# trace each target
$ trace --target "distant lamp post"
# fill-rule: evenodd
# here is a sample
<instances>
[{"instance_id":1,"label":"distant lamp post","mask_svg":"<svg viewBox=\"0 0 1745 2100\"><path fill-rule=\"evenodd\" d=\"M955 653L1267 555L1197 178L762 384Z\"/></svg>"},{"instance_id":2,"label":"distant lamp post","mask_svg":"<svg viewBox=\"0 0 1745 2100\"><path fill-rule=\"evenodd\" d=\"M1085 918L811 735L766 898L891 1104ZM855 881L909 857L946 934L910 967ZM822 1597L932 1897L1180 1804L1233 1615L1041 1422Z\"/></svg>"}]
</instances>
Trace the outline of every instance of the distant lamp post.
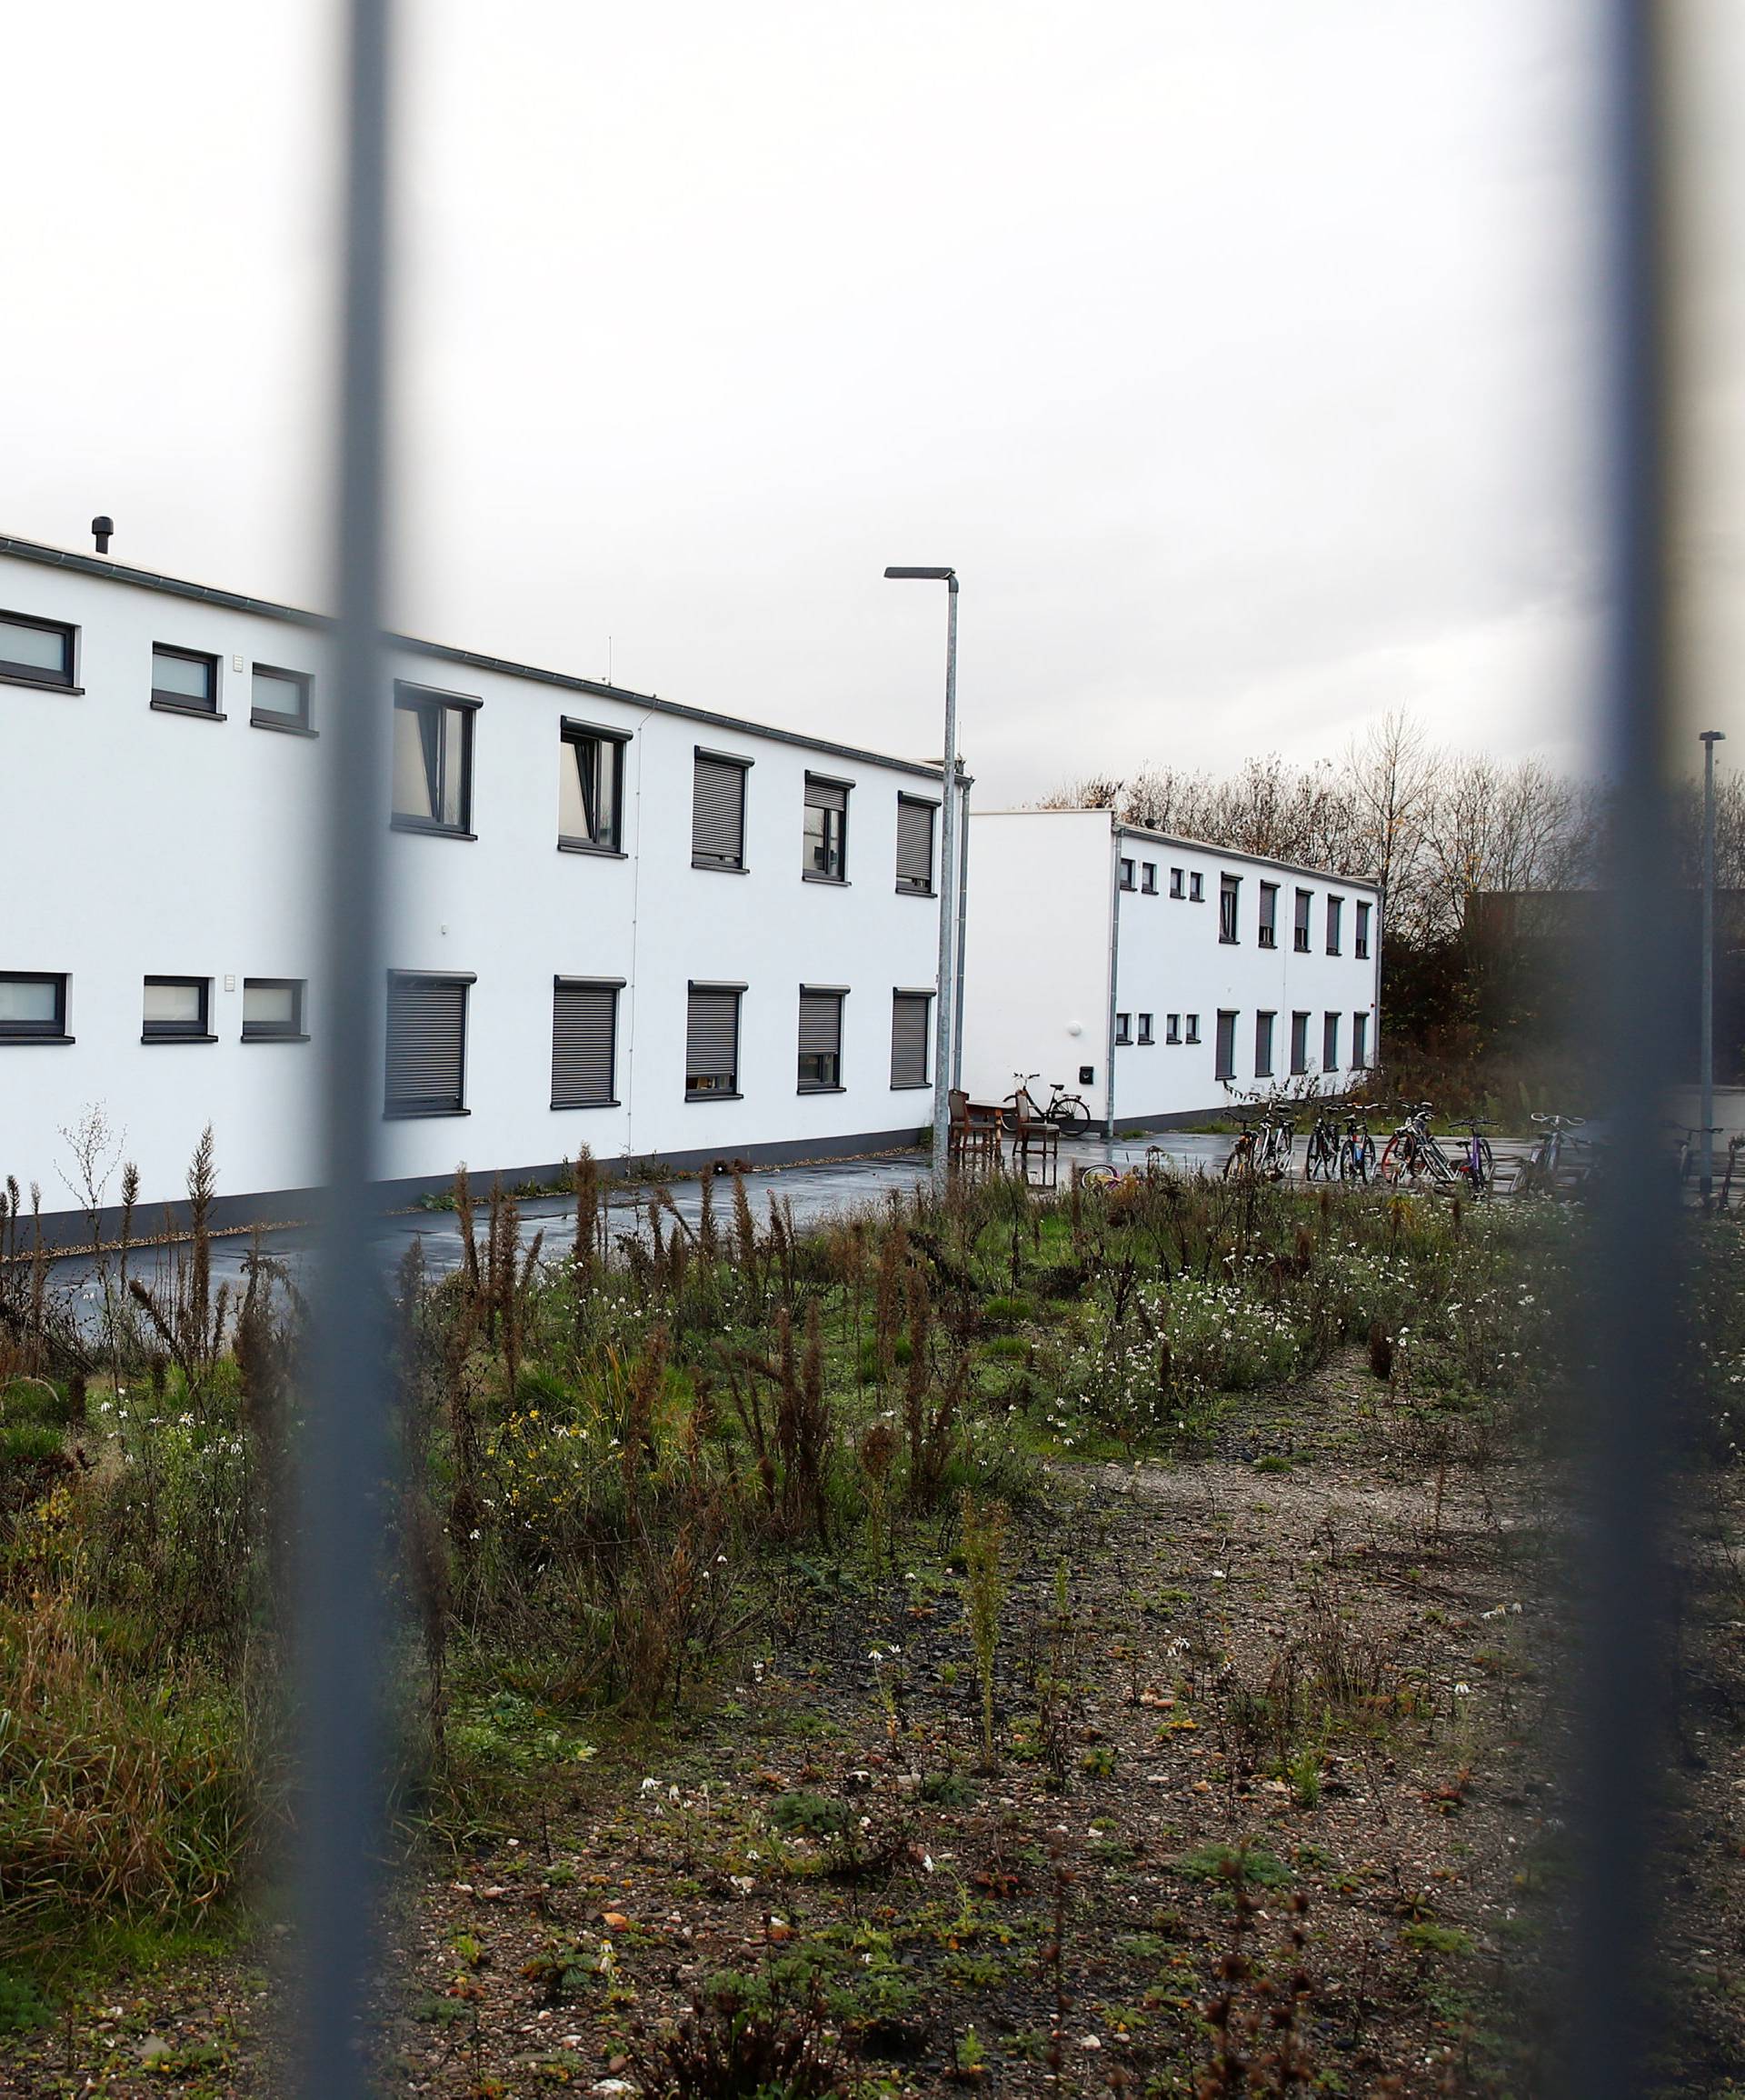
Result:
<instances>
[{"instance_id":1,"label":"distant lamp post","mask_svg":"<svg viewBox=\"0 0 1745 2100\"><path fill-rule=\"evenodd\" d=\"M940 845L940 907L938 974L934 1005L935 1027L932 1178L935 1191L942 1195L948 1180L952 1037L955 1020L956 896L958 872L955 854L958 805L955 671L959 583L955 569L942 567L888 566L883 573L887 579L943 581L949 589L943 753L942 825Z\"/></svg>"},{"instance_id":2,"label":"distant lamp post","mask_svg":"<svg viewBox=\"0 0 1745 2100\"><path fill-rule=\"evenodd\" d=\"M1708 731L1700 735L1705 748L1704 771L1700 936L1701 1028L1700 1052L1700 1200L1706 1210L1711 1200L1713 1175L1713 974L1715 856L1714 745L1724 738L1724 732Z\"/></svg>"}]
</instances>

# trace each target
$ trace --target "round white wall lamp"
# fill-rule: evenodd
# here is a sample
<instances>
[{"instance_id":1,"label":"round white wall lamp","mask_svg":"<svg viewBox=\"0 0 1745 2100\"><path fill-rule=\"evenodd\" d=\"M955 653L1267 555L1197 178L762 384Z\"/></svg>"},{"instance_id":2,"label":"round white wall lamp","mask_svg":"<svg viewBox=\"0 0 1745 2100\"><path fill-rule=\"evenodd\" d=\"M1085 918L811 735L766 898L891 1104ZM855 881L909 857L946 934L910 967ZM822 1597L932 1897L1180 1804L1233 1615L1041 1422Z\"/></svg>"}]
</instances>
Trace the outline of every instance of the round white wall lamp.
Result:
<instances>
[{"instance_id":1,"label":"round white wall lamp","mask_svg":"<svg viewBox=\"0 0 1745 2100\"><path fill-rule=\"evenodd\" d=\"M1077 1021L1071 1021L1066 1025L1066 1032L1070 1037L1079 1037L1082 1033L1082 1025Z\"/></svg>"}]
</instances>

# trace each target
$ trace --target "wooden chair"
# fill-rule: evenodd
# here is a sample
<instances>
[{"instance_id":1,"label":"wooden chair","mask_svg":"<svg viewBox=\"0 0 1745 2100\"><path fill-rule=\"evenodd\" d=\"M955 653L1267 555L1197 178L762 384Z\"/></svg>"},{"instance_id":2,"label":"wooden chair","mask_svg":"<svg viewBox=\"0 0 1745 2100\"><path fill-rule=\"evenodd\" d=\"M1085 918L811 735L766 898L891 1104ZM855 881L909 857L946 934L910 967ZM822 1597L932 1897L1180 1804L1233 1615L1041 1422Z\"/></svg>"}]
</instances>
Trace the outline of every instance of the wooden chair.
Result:
<instances>
[{"instance_id":1,"label":"wooden chair","mask_svg":"<svg viewBox=\"0 0 1745 2100\"><path fill-rule=\"evenodd\" d=\"M965 1091L954 1089L949 1093L950 1165L960 1170L997 1170L1000 1164L1000 1113L971 1102Z\"/></svg>"},{"instance_id":2,"label":"wooden chair","mask_svg":"<svg viewBox=\"0 0 1745 2100\"><path fill-rule=\"evenodd\" d=\"M1012 1132L1013 1169L1027 1185L1048 1190L1057 1186L1060 1135L1059 1127L1028 1113L1021 1097Z\"/></svg>"}]
</instances>

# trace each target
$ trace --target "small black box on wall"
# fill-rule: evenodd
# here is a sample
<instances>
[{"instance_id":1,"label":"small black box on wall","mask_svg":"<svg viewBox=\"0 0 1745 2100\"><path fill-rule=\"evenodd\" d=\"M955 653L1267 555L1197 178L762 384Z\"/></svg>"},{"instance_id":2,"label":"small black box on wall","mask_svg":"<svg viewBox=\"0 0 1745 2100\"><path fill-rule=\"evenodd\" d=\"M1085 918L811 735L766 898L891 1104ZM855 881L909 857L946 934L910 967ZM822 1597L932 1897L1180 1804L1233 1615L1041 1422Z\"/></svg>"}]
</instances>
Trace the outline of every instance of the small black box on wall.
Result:
<instances>
[{"instance_id":1,"label":"small black box on wall","mask_svg":"<svg viewBox=\"0 0 1745 2100\"><path fill-rule=\"evenodd\" d=\"M1079 1068L1078 1082L1081 1085L1093 1085L1095 1081L1095 1068L1091 1065L1082 1065Z\"/></svg>"}]
</instances>

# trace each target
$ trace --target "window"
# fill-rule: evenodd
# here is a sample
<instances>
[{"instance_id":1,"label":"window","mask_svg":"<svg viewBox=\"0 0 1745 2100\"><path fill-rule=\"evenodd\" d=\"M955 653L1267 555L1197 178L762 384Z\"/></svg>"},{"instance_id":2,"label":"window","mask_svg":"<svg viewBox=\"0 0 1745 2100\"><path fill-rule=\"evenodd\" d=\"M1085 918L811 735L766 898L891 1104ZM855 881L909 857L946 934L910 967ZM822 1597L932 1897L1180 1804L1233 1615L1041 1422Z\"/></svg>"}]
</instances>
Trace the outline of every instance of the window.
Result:
<instances>
[{"instance_id":1,"label":"window","mask_svg":"<svg viewBox=\"0 0 1745 2100\"><path fill-rule=\"evenodd\" d=\"M1225 945L1238 942L1238 914L1241 879L1226 875L1221 877L1220 902L1220 941Z\"/></svg>"},{"instance_id":2,"label":"window","mask_svg":"<svg viewBox=\"0 0 1745 2100\"><path fill-rule=\"evenodd\" d=\"M932 992L898 990L893 992L891 1085L894 1089L924 1087L930 1084L929 1034Z\"/></svg>"},{"instance_id":3,"label":"window","mask_svg":"<svg viewBox=\"0 0 1745 2100\"><path fill-rule=\"evenodd\" d=\"M1140 1012L1137 1016L1137 1042L1142 1046L1151 1046L1154 1045L1153 1014Z\"/></svg>"},{"instance_id":4,"label":"window","mask_svg":"<svg viewBox=\"0 0 1745 2100\"><path fill-rule=\"evenodd\" d=\"M1115 1016L1115 1032L1114 1040L1117 1045L1129 1045L1132 1042L1132 1013L1118 1012Z\"/></svg>"},{"instance_id":5,"label":"window","mask_svg":"<svg viewBox=\"0 0 1745 2100\"><path fill-rule=\"evenodd\" d=\"M841 883L845 881L846 811L850 787L846 783L807 775L805 785L803 877L813 881Z\"/></svg>"},{"instance_id":6,"label":"window","mask_svg":"<svg viewBox=\"0 0 1745 2100\"><path fill-rule=\"evenodd\" d=\"M896 887L900 893L922 895L932 895L933 833L937 805L907 796L899 796L897 813Z\"/></svg>"},{"instance_id":7,"label":"window","mask_svg":"<svg viewBox=\"0 0 1745 2100\"><path fill-rule=\"evenodd\" d=\"M1204 901L1203 874L1196 871L1189 875L1189 901Z\"/></svg>"},{"instance_id":8,"label":"window","mask_svg":"<svg viewBox=\"0 0 1745 2100\"><path fill-rule=\"evenodd\" d=\"M253 666L251 686L251 724L257 726L294 731L312 731L311 720L313 680L308 675L256 665Z\"/></svg>"},{"instance_id":9,"label":"window","mask_svg":"<svg viewBox=\"0 0 1745 2100\"><path fill-rule=\"evenodd\" d=\"M1233 1079L1235 1075L1235 1040L1238 1015L1235 1011L1221 1011L1217 1014L1215 1045L1215 1077L1221 1080Z\"/></svg>"},{"instance_id":10,"label":"window","mask_svg":"<svg viewBox=\"0 0 1745 2100\"><path fill-rule=\"evenodd\" d=\"M623 749L628 735L565 719L561 726L558 845L563 850L613 854L622 852L621 820L623 795Z\"/></svg>"},{"instance_id":11,"label":"window","mask_svg":"<svg viewBox=\"0 0 1745 2100\"><path fill-rule=\"evenodd\" d=\"M395 688L393 756L393 822L397 828L471 837L474 716L480 703L398 684Z\"/></svg>"},{"instance_id":12,"label":"window","mask_svg":"<svg viewBox=\"0 0 1745 2100\"><path fill-rule=\"evenodd\" d=\"M842 1025L844 993L841 988L800 987L798 1042L798 1092L841 1091Z\"/></svg>"},{"instance_id":13,"label":"window","mask_svg":"<svg viewBox=\"0 0 1745 2100\"><path fill-rule=\"evenodd\" d=\"M1336 1013L1326 1013L1323 1017L1323 1027L1321 1065L1323 1072L1331 1073L1339 1069L1339 1041L1340 1015Z\"/></svg>"},{"instance_id":14,"label":"window","mask_svg":"<svg viewBox=\"0 0 1745 2100\"><path fill-rule=\"evenodd\" d=\"M1293 941L1294 953L1310 953L1310 922L1312 896L1311 891L1299 889L1295 891Z\"/></svg>"},{"instance_id":15,"label":"window","mask_svg":"<svg viewBox=\"0 0 1745 2100\"><path fill-rule=\"evenodd\" d=\"M304 981L288 980L244 978L242 1038L245 1041L268 1040L307 1041L304 1025Z\"/></svg>"},{"instance_id":16,"label":"window","mask_svg":"<svg viewBox=\"0 0 1745 2100\"><path fill-rule=\"evenodd\" d=\"M1122 891L1132 892L1136 886L1136 865L1132 858L1123 856L1119 859L1118 867L1119 886Z\"/></svg>"},{"instance_id":17,"label":"window","mask_svg":"<svg viewBox=\"0 0 1745 2100\"><path fill-rule=\"evenodd\" d=\"M210 980L204 978L146 976L144 981L142 1041L213 1041L208 1029Z\"/></svg>"},{"instance_id":18,"label":"window","mask_svg":"<svg viewBox=\"0 0 1745 2100\"><path fill-rule=\"evenodd\" d=\"M1336 955L1341 952L1342 917L1343 898L1331 895L1326 901L1326 953Z\"/></svg>"},{"instance_id":19,"label":"window","mask_svg":"<svg viewBox=\"0 0 1745 2100\"><path fill-rule=\"evenodd\" d=\"M1198 1045L1201 1041L1200 1015L1196 1014L1188 1014L1185 1017L1185 1032L1184 1039L1187 1045Z\"/></svg>"},{"instance_id":20,"label":"window","mask_svg":"<svg viewBox=\"0 0 1745 2100\"><path fill-rule=\"evenodd\" d=\"M1141 865L1141 893L1146 895L1154 895L1158 894L1157 864L1143 861Z\"/></svg>"},{"instance_id":21,"label":"window","mask_svg":"<svg viewBox=\"0 0 1745 2100\"><path fill-rule=\"evenodd\" d=\"M218 662L216 656L155 644L153 650L151 705L156 709L224 719L217 707Z\"/></svg>"},{"instance_id":22,"label":"window","mask_svg":"<svg viewBox=\"0 0 1745 2100\"><path fill-rule=\"evenodd\" d=\"M1169 894L1172 898L1180 899L1184 896L1184 872L1182 868L1173 865L1170 871L1170 882Z\"/></svg>"},{"instance_id":23,"label":"window","mask_svg":"<svg viewBox=\"0 0 1745 2100\"><path fill-rule=\"evenodd\" d=\"M0 1043L68 1041L65 1031L67 979L65 975L0 972Z\"/></svg>"},{"instance_id":24,"label":"window","mask_svg":"<svg viewBox=\"0 0 1745 2100\"><path fill-rule=\"evenodd\" d=\"M1276 1012L1258 1012L1256 1015L1255 1035L1254 1075L1257 1078L1272 1077Z\"/></svg>"},{"instance_id":25,"label":"window","mask_svg":"<svg viewBox=\"0 0 1745 2100\"><path fill-rule=\"evenodd\" d=\"M29 684L74 688L74 629L70 626L9 613L0 615L0 677Z\"/></svg>"},{"instance_id":26,"label":"window","mask_svg":"<svg viewBox=\"0 0 1745 2100\"><path fill-rule=\"evenodd\" d=\"M1366 1011L1352 1014L1351 1069L1362 1071L1367 1065L1367 1035L1369 1015Z\"/></svg>"},{"instance_id":27,"label":"window","mask_svg":"<svg viewBox=\"0 0 1745 2100\"><path fill-rule=\"evenodd\" d=\"M1165 1045L1179 1045L1182 1040L1181 1017L1180 1014L1170 1014L1166 1015L1165 1035Z\"/></svg>"},{"instance_id":28,"label":"window","mask_svg":"<svg viewBox=\"0 0 1745 2100\"><path fill-rule=\"evenodd\" d=\"M1276 948L1277 928L1277 907L1279 885L1273 883L1261 882L1260 885L1257 941L1260 947L1269 949Z\"/></svg>"},{"instance_id":29,"label":"window","mask_svg":"<svg viewBox=\"0 0 1745 2100\"><path fill-rule=\"evenodd\" d=\"M694 755L692 864L694 867L743 872L746 785L751 761L706 752L699 746Z\"/></svg>"},{"instance_id":30,"label":"window","mask_svg":"<svg viewBox=\"0 0 1745 2100\"><path fill-rule=\"evenodd\" d=\"M1309 1054L1308 1050L1310 1015L1305 1012L1294 1012L1291 1017L1291 1072L1292 1075L1302 1075L1308 1072Z\"/></svg>"},{"instance_id":31,"label":"window","mask_svg":"<svg viewBox=\"0 0 1745 2100\"><path fill-rule=\"evenodd\" d=\"M619 980L554 977L553 985L552 1083L551 1105L553 1109L583 1108L614 1105L615 1040Z\"/></svg>"},{"instance_id":32,"label":"window","mask_svg":"<svg viewBox=\"0 0 1745 2100\"><path fill-rule=\"evenodd\" d=\"M384 1095L384 1114L392 1118L464 1115L467 1010L471 975L437 976L406 972L391 972L388 985Z\"/></svg>"},{"instance_id":33,"label":"window","mask_svg":"<svg viewBox=\"0 0 1745 2100\"><path fill-rule=\"evenodd\" d=\"M693 980L688 990L685 1089L686 1098L736 1097L738 1094L739 1032L740 1003L744 985L700 984Z\"/></svg>"},{"instance_id":34,"label":"window","mask_svg":"<svg viewBox=\"0 0 1745 2100\"><path fill-rule=\"evenodd\" d=\"M1370 955L1370 934L1371 905L1368 901L1358 901L1355 909L1354 955L1360 959L1367 959Z\"/></svg>"}]
</instances>

